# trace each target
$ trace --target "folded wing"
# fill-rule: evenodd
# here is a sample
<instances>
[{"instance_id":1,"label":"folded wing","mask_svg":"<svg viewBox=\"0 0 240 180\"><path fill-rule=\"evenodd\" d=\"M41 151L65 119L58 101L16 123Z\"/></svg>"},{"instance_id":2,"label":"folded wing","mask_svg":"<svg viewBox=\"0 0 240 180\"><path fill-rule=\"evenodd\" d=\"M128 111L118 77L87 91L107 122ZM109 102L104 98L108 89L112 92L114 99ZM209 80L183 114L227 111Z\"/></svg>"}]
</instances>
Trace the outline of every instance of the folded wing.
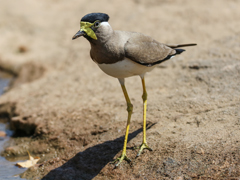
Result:
<instances>
[{"instance_id":1,"label":"folded wing","mask_svg":"<svg viewBox=\"0 0 240 180\"><path fill-rule=\"evenodd\" d=\"M125 56L133 61L146 66L152 66L160 63L169 59L173 56L180 54L186 50L180 49L175 49L175 48L187 46L192 46L197 44L192 44L172 45L168 45L160 43L148 36L146 36L142 34L137 33L131 36L131 37L126 43L124 47L125 52Z\"/></svg>"}]
</instances>

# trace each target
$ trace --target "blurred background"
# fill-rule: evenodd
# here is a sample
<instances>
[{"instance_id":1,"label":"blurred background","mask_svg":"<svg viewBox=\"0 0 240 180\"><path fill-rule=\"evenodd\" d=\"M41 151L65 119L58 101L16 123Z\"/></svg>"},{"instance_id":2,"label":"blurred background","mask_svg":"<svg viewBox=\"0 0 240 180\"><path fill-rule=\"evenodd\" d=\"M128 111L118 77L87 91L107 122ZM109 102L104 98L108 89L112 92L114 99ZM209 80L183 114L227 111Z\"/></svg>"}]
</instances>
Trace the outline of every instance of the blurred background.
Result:
<instances>
[{"instance_id":1,"label":"blurred background","mask_svg":"<svg viewBox=\"0 0 240 180\"><path fill-rule=\"evenodd\" d=\"M195 177L212 178L235 177L240 176L239 168L240 162L236 157L239 153L240 111L239 107L240 87L240 10L240 1L236 0L193 0L103 0L99 1L79 0L20 0L0 0L0 71L11 74L13 81L6 87L9 80L0 80L0 87L6 91L0 98L0 114L8 118L15 135L13 141L4 144L3 156L22 156L27 155L27 150L43 159L40 163L45 164L41 171L34 171L39 168L29 170L22 177L58 177L63 179L68 167L72 170L68 178L83 173L87 179L98 178L107 178L112 179L129 177L134 179L175 178L190 179ZM92 157L96 151L90 152L88 148L96 148L96 145L110 140L114 142L118 138L124 135L126 120L125 102L118 81L104 74L91 59L89 55L90 46L86 39L82 38L72 41L72 36L80 29L80 19L85 15L92 12L101 12L109 14L110 18L109 22L114 30L119 30L140 32L150 36L159 42L171 44L192 43L197 43L199 46L186 48L186 52L160 65L147 75L146 80L148 95L148 123L156 123L147 133L148 142L154 150L153 154L146 152L143 159L136 159L133 167L124 162L122 167L112 172L108 162L119 155L121 151L122 141L117 141L121 148L116 152L108 152L109 148L100 147L101 151L107 151L110 157L100 154L100 159L95 163L85 160L86 168L76 157L76 161L68 161L81 151L85 156ZM131 132L141 128L142 116L142 91L139 77L131 77L126 80L126 86L134 106L134 112L131 124ZM129 143L130 147L141 143L142 133L140 132ZM129 156L134 159L135 151L129 151ZM90 171L87 166L95 168L94 172ZM60 165L65 171L57 169ZM0 72L0 78L6 78ZM47 174L54 169L53 174ZM49 163L52 159L56 163ZM56 161L57 156L60 160Z\"/></svg>"}]
</instances>

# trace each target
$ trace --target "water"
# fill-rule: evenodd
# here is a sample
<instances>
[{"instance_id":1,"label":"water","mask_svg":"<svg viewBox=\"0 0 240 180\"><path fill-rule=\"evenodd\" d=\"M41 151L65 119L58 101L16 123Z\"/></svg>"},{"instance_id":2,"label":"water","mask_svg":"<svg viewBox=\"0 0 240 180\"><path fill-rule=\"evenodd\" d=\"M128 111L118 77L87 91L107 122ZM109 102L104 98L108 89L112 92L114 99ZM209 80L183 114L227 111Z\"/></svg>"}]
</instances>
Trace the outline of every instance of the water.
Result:
<instances>
[{"instance_id":1,"label":"water","mask_svg":"<svg viewBox=\"0 0 240 180\"><path fill-rule=\"evenodd\" d=\"M19 177L20 176L14 176L21 173L25 171L26 169L16 167L15 164L21 161L16 161L16 159L12 159L11 161L6 160L6 158L0 156L0 180L24 180ZM1 153L4 149L4 146L10 139L13 133L12 131L8 129L8 122L5 121L0 119L0 131L2 131L6 133L8 135L5 137L0 137L0 151ZM0 72L0 95L3 94L5 89L8 85L10 83L11 77L8 76Z\"/></svg>"}]
</instances>

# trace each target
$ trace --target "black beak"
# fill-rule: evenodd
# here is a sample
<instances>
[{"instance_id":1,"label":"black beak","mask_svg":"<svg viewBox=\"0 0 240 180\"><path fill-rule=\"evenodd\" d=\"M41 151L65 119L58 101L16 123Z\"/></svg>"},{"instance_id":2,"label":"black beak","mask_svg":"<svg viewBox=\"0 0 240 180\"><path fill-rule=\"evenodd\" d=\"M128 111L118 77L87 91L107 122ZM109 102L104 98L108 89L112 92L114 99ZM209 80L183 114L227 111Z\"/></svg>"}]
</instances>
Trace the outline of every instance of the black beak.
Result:
<instances>
[{"instance_id":1,"label":"black beak","mask_svg":"<svg viewBox=\"0 0 240 180\"><path fill-rule=\"evenodd\" d=\"M80 30L72 37L72 41L73 40L81 36L84 36L86 33L84 31L80 31Z\"/></svg>"}]
</instances>

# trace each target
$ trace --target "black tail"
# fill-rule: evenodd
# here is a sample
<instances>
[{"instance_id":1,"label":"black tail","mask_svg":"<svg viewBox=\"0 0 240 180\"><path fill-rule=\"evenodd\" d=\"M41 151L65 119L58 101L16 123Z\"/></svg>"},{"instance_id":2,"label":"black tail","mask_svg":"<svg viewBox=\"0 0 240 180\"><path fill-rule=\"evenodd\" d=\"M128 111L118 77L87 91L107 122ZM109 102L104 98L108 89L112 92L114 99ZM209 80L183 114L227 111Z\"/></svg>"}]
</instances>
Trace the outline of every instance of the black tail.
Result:
<instances>
[{"instance_id":1,"label":"black tail","mask_svg":"<svg viewBox=\"0 0 240 180\"><path fill-rule=\"evenodd\" d=\"M171 45L167 45L168 47L173 48L183 47L190 46L195 46L198 44L192 43L188 43L190 44L185 44Z\"/></svg>"},{"instance_id":2,"label":"black tail","mask_svg":"<svg viewBox=\"0 0 240 180\"><path fill-rule=\"evenodd\" d=\"M182 49L175 49L176 53L175 55L180 54L186 50Z\"/></svg>"}]
</instances>

